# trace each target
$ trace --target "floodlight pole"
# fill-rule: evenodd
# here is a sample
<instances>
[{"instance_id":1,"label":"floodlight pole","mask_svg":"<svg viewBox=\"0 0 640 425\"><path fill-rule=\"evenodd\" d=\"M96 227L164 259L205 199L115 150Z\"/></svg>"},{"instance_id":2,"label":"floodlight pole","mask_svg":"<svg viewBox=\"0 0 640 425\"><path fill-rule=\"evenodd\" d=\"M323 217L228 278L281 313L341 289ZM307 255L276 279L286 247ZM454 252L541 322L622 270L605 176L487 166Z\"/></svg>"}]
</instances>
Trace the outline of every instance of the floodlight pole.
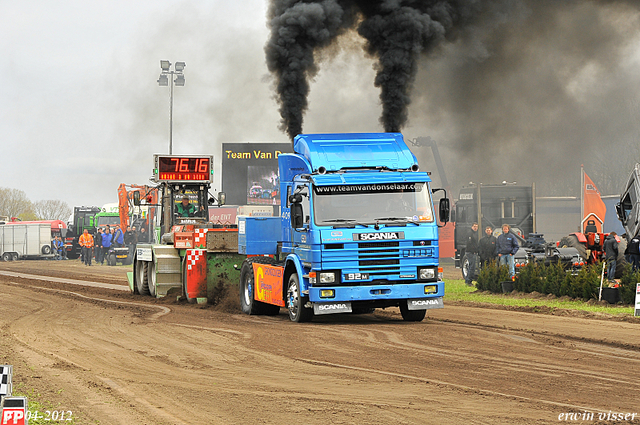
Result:
<instances>
[{"instance_id":1,"label":"floodlight pole","mask_svg":"<svg viewBox=\"0 0 640 425\"><path fill-rule=\"evenodd\" d=\"M178 85L184 86L183 70L186 65L184 62L176 62L173 69L171 69L171 62L164 60L161 61L161 74L158 80L159 85L170 85L170 119L169 148L169 154L172 155L172 143L173 121L173 89L175 81L174 80L174 75L177 75L179 80L180 80ZM170 81L166 81L168 76Z\"/></svg>"},{"instance_id":2,"label":"floodlight pole","mask_svg":"<svg viewBox=\"0 0 640 425\"><path fill-rule=\"evenodd\" d=\"M173 102L173 88L174 84L173 80L174 70L169 73L171 74L170 83L170 124L169 145L169 155L172 155L172 128Z\"/></svg>"}]
</instances>

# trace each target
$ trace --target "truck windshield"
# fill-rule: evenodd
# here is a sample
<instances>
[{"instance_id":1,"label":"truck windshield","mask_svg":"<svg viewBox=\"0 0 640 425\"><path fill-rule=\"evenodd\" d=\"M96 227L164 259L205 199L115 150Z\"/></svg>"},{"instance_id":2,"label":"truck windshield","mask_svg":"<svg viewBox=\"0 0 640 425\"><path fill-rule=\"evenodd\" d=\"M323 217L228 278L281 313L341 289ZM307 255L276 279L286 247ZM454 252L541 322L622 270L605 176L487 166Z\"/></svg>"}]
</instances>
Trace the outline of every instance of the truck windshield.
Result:
<instances>
[{"instance_id":1,"label":"truck windshield","mask_svg":"<svg viewBox=\"0 0 640 425\"><path fill-rule=\"evenodd\" d=\"M396 221L413 222L432 222L434 218L432 210L431 194L427 183L400 183L378 184L319 186L314 186L313 208L314 212L314 222L318 225L332 225L353 222L359 223L392 222Z\"/></svg>"},{"instance_id":2,"label":"truck windshield","mask_svg":"<svg viewBox=\"0 0 640 425\"><path fill-rule=\"evenodd\" d=\"M114 215L116 216L99 216L97 220L97 227L103 227L107 225L112 226L121 224L120 223L120 219L119 215Z\"/></svg>"}]
</instances>

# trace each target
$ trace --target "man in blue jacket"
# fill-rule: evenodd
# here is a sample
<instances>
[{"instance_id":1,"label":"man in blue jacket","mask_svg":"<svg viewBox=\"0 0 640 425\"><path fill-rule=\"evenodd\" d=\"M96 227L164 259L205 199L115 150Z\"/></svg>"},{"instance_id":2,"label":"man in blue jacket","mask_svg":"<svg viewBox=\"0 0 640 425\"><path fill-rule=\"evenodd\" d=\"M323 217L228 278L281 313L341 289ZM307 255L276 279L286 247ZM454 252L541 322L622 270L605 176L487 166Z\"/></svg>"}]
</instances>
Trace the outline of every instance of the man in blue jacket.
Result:
<instances>
[{"instance_id":1,"label":"man in blue jacket","mask_svg":"<svg viewBox=\"0 0 640 425\"><path fill-rule=\"evenodd\" d=\"M515 275L514 254L518 251L519 247L518 241L514 234L510 233L510 226L507 224L502 224L502 234L498 236L496 243L496 249L499 259L500 265L508 265L510 276L512 279Z\"/></svg>"},{"instance_id":2,"label":"man in blue jacket","mask_svg":"<svg viewBox=\"0 0 640 425\"><path fill-rule=\"evenodd\" d=\"M122 247L124 244L124 239L123 232L119 226L116 230L112 240L114 247Z\"/></svg>"},{"instance_id":3,"label":"man in blue jacket","mask_svg":"<svg viewBox=\"0 0 640 425\"><path fill-rule=\"evenodd\" d=\"M112 239L113 235L112 235L108 226L106 230L102 236L102 249L101 264L105 263L104 262L104 258L108 255L112 242Z\"/></svg>"}]
</instances>

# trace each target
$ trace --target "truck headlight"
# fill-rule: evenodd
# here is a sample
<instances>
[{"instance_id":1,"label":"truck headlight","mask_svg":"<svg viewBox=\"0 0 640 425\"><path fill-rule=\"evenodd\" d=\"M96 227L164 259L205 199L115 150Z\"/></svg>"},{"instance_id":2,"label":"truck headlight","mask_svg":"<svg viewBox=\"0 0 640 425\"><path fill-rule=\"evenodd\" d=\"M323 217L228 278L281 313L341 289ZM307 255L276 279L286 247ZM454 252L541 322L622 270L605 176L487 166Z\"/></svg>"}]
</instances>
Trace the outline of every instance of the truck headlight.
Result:
<instances>
[{"instance_id":1,"label":"truck headlight","mask_svg":"<svg viewBox=\"0 0 640 425\"><path fill-rule=\"evenodd\" d=\"M430 267L431 268L419 268L418 271L418 276L419 280L435 280L436 276L436 272L434 268Z\"/></svg>"},{"instance_id":2,"label":"truck headlight","mask_svg":"<svg viewBox=\"0 0 640 425\"><path fill-rule=\"evenodd\" d=\"M321 284L325 284L334 283L335 281L335 273L333 272L320 272L319 275L320 282Z\"/></svg>"}]
</instances>

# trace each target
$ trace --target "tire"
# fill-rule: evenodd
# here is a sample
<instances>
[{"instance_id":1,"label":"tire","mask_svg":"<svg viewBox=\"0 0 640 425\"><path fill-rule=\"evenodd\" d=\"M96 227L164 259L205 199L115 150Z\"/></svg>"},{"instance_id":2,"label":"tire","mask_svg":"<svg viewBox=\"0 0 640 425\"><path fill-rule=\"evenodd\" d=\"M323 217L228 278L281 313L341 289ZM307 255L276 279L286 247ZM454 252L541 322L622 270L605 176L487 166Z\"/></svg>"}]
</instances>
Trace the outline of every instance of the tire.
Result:
<instances>
[{"instance_id":1,"label":"tire","mask_svg":"<svg viewBox=\"0 0 640 425\"><path fill-rule=\"evenodd\" d=\"M107 264L110 266L116 266L116 263L117 261L115 253L109 253L107 259Z\"/></svg>"},{"instance_id":2,"label":"tire","mask_svg":"<svg viewBox=\"0 0 640 425\"><path fill-rule=\"evenodd\" d=\"M400 309L402 317L404 321L415 322L419 322L423 320L426 315L426 310L409 310L406 301L400 303Z\"/></svg>"},{"instance_id":3,"label":"tire","mask_svg":"<svg viewBox=\"0 0 640 425\"><path fill-rule=\"evenodd\" d=\"M462 259L461 264L461 270L462 276L465 281L467 280L467 275L469 271L469 260L468 255L469 254L465 253Z\"/></svg>"},{"instance_id":4,"label":"tire","mask_svg":"<svg viewBox=\"0 0 640 425\"><path fill-rule=\"evenodd\" d=\"M182 263L182 285L184 297L187 301L187 302L191 304L196 304L197 300L198 299L189 297L187 290L187 264L186 255Z\"/></svg>"},{"instance_id":5,"label":"tire","mask_svg":"<svg viewBox=\"0 0 640 425\"><path fill-rule=\"evenodd\" d=\"M148 279L148 290L150 295L155 298L157 294L156 281L156 268L155 264L152 260L148 265L147 275Z\"/></svg>"},{"instance_id":6,"label":"tire","mask_svg":"<svg viewBox=\"0 0 640 425\"><path fill-rule=\"evenodd\" d=\"M255 285L254 278L253 263L267 264L274 265L278 263L275 259L268 257L254 257L246 259L243 263L241 268L240 285L239 292L241 309L243 313L251 315L269 315L271 316L279 314L280 306L265 303L255 300Z\"/></svg>"},{"instance_id":7,"label":"tire","mask_svg":"<svg viewBox=\"0 0 640 425\"><path fill-rule=\"evenodd\" d=\"M48 255L52 253L52 250L50 245L44 245L43 247L42 245L41 251L43 255Z\"/></svg>"},{"instance_id":8,"label":"tire","mask_svg":"<svg viewBox=\"0 0 640 425\"><path fill-rule=\"evenodd\" d=\"M68 251L67 256L68 259L78 259L80 256L80 246L75 243L74 243L70 251Z\"/></svg>"},{"instance_id":9,"label":"tire","mask_svg":"<svg viewBox=\"0 0 640 425\"><path fill-rule=\"evenodd\" d=\"M569 235L564 237L560 240L559 247L563 248L566 247L572 247L576 249L581 257L586 261L590 259L587 254L586 245L578 241L577 236L573 235Z\"/></svg>"},{"instance_id":10,"label":"tire","mask_svg":"<svg viewBox=\"0 0 640 425\"><path fill-rule=\"evenodd\" d=\"M7 252L5 252L2 256L2 260L6 262L11 261L12 261L13 257L11 253Z\"/></svg>"},{"instance_id":11,"label":"tire","mask_svg":"<svg viewBox=\"0 0 640 425\"><path fill-rule=\"evenodd\" d=\"M137 291L140 295L149 295L148 278L147 279L148 271L148 262L138 260L137 263L135 280Z\"/></svg>"},{"instance_id":12,"label":"tire","mask_svg":"<svg viewBox=\"0 0 640 425\"><path fill-rule=\"evenodd\" d=\"M18 253L12 253L12 261L18 261L19 257Z\"/></svg>"},{"instance_id":13,"label":"tire","mask_svg":"<svg viewBox=\"0 0 640 425\"><path fill-rule=\"evenodd\" d=\"M287 288L287 295L286 302L289 313L289 317L291 321L299 323L311 321L313 315L313 310L304 306L308 301L308 297L301 294L299 279L297 273L293 273L289 278Z\"/></svg>"}]
</instances>

